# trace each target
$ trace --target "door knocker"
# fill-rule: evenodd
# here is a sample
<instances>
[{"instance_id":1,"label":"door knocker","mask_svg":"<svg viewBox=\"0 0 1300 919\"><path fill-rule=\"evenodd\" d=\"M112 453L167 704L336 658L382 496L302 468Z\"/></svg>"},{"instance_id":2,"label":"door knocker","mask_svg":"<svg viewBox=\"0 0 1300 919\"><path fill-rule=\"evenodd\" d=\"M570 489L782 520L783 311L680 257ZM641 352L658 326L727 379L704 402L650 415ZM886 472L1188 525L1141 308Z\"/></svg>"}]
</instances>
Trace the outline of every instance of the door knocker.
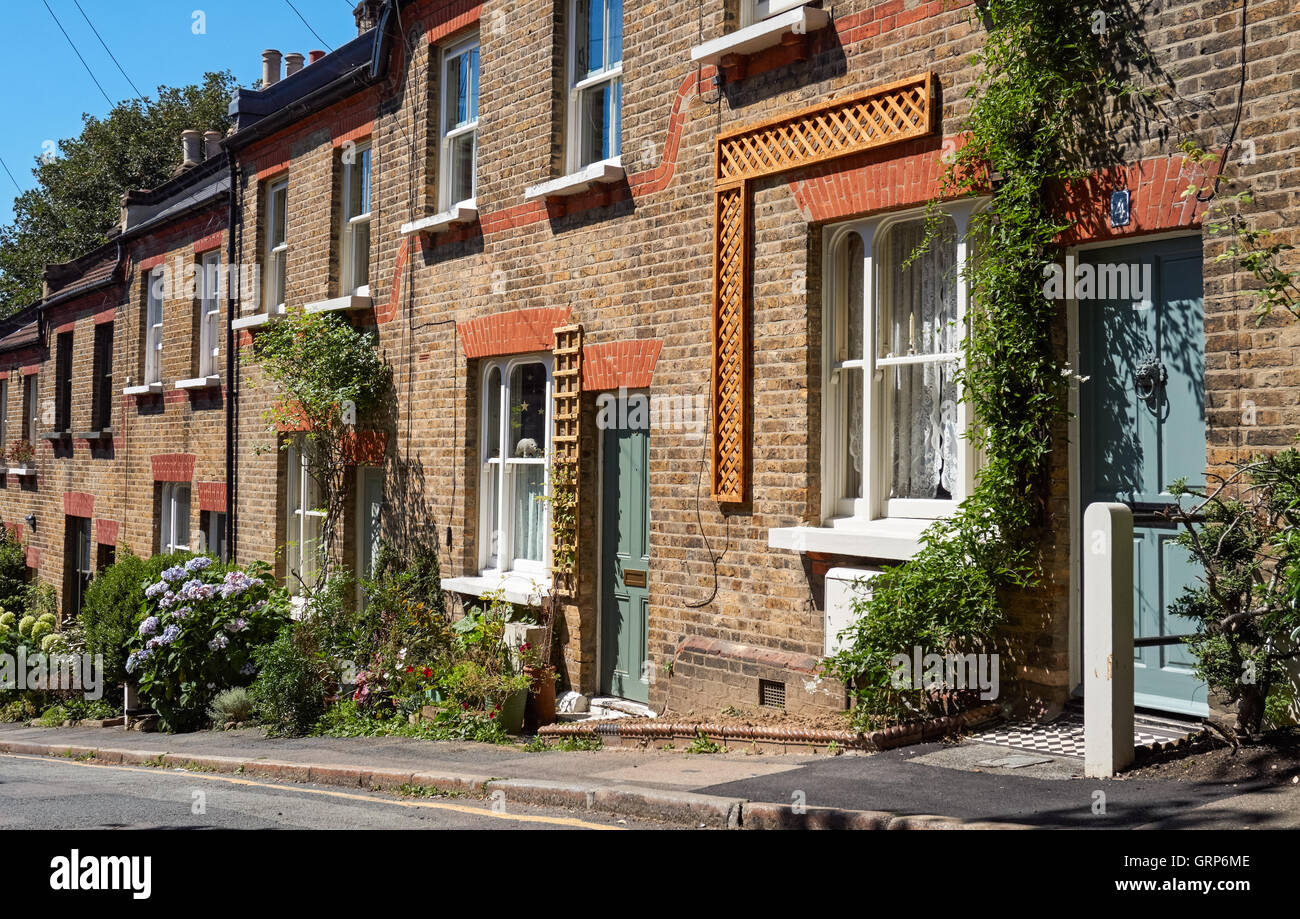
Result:
<instances>
[{"instance_id":1,"label":"door knocker","mask_svg":"<svg viewBox=\"0 0 1300 919\"><path fill-rule=\"evenodd\" d=\"M1157 403L1166 384L1168 376L1166 367L1157 357L1153 349L1148 348L1147 354L1135 369L1134 375L1135 391L1138 397L1147 403L1149 407L1155 407L1153 403Z\"/></svg>"}]
</instances>

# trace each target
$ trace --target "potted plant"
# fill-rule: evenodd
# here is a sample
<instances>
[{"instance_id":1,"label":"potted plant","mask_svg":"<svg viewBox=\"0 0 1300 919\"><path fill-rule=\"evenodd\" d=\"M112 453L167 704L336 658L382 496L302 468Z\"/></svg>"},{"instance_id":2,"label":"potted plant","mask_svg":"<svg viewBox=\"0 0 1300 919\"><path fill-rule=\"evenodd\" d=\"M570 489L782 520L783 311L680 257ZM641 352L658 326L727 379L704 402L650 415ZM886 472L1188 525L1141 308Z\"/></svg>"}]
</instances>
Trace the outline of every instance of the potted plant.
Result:
<instances>
[{"instance_id":1,"label":"potted plant","mask_svg":"<svg viewBox=\"0 0 1300 919\"><path fill-rule=\"evenodd\" d=\"M12 443L5 454L6 459L10 467L24 471L28 469L30 463L34 461L36 454L34 446L26 440L20 439Z\"/></svg>"},{"instance_id":2,"label":"potted plant","mask_svg":"<svg viewBox=\"0 0 1300 919\"><path fill-rule=\"evenodd\" d=\"M530 680L525 710L525 726L531 731L535 731L538 727L554 723L556 719L555 672L549 661L549 656L543 648L524 642L519 650L523 674Z\"/></svg>"}]
</instances>

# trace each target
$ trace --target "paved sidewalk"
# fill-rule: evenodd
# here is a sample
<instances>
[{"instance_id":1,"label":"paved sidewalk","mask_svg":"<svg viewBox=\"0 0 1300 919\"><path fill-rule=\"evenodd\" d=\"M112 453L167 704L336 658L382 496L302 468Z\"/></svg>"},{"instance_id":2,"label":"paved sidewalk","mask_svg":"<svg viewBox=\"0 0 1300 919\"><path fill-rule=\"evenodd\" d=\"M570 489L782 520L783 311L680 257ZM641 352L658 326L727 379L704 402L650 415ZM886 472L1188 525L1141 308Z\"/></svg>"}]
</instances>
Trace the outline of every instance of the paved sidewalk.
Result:
<instances>
[{"instance_id":1,"label":"paved sidewalk","mask_svg":"<svg viewBox=\"0 0 1300 919\"><path fill-rule=\"evenodd\" d=\"M1135 828L1140 827L1279 827L1300 825L1300 789L1131 779L1103 782L1076 775L1082 761L1061 757L1019 769L996 766L1011 750L979 743L919 745L872 755L750 755L735 753L705 755L617 748L591 752L525 752L517 748L396 738L265 738L256 730L171 735L134 733L112 728L43 729L3 724L0 728L0 752L83 755L92 749L103 762L155 762L232 772L261 773L291 780L360 787L418 784L488 795L498 792L520 802L727 828L836 827L878 828L985 827ZM1105 813L1099 813L1097 791L1104 793Z\"/></svg>"}]
</instances>

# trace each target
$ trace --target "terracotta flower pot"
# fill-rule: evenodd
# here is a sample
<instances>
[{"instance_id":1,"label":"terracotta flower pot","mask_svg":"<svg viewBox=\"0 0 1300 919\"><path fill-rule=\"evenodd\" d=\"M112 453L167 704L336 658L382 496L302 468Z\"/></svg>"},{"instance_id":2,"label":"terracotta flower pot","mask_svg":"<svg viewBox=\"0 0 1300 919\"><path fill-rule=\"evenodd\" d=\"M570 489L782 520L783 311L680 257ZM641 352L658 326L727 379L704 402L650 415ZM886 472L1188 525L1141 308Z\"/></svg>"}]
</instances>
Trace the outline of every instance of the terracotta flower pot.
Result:
<instances>
[{"instance_id":1,"label":"terracotta flower pot","mask_svg":"<svg viewBox=\"0 0 1300 919\"><path fill-rule=\"evenodd\" d=\"M527 730L534 731L540 727L556 722L555 670L551 667L535 668L525 667L524 672L530 679L530 687L527 700L524 725Z\"/></svg>"}]
</instances>

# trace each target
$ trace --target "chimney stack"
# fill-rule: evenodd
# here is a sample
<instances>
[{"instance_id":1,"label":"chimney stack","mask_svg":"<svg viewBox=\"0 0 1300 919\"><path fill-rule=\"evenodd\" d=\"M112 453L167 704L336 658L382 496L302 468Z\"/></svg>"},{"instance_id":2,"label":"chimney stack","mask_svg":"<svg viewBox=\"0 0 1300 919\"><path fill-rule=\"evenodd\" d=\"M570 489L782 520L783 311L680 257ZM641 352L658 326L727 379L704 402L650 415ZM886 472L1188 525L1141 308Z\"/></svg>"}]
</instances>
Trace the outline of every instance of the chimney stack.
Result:
<instances>
[{"instance_id":1,"label":"chimney stack","mask_svg":"<svg viewBox=\"0 0 1300 919\"><path fill-rule=\"evenodd\" d=\"M182 167L184 168L196 166L201 163L203 158L200 145L201 135L197 130L190 129L182 132L181 139L182 139L183 157Z\"/></svg>"},{"instance_id":2,"label":"chimney stack","mask_svg":"<svg viewBox=\"0 0 1300 919\"><path fill-rule=\"evenodd\" d=\"M262 88L265 89L278 83L281 78L281 53L277 50L269 49L262 52L263 68L263 75Z\"/></svg>"},{"instance_id":3,"label":"chimney stack","mask_svg":"<svg viewBox=\"0 0 1300 919\"><path fill-rule=\"evenodd\" d=\"M353 11L357 27L358 35L364 34L377 26L382 9L384 5L384 0L362 0L356 6Z\"/></svg>"},{"instance_id":4,"label":"chimney stack","mask_svg":"<svg viewBox=\"0 0 1300 919\"><path fill-rule=\"evenodd\" d=\"M210 130L204 133L204 145L205 159L211 159L219 154L222 150L223 135L219 132L214 130Z\"/></svg>"},{"instance_id":5,"label":"chimney stack","mask_svg":"<svg viewBox=\"0 0 1300 919\"><path fill-rule=\"evenodd\" d=\"M309 52L308 63L313 64L322 59L327 53L323 50L313 50Z\"/></svg>"},{"instance_id":6,"label":"chimney stack","mask_svg":"<svg viewBox=\"0 0 1300 919\"><path fill-rule=\"evenodd\" d=\"M290 53L285 55L284 59L285 63L285 77L290 77L302 70L304 65L304 56L299 53Z\"/></svg>"}]
</instances>

